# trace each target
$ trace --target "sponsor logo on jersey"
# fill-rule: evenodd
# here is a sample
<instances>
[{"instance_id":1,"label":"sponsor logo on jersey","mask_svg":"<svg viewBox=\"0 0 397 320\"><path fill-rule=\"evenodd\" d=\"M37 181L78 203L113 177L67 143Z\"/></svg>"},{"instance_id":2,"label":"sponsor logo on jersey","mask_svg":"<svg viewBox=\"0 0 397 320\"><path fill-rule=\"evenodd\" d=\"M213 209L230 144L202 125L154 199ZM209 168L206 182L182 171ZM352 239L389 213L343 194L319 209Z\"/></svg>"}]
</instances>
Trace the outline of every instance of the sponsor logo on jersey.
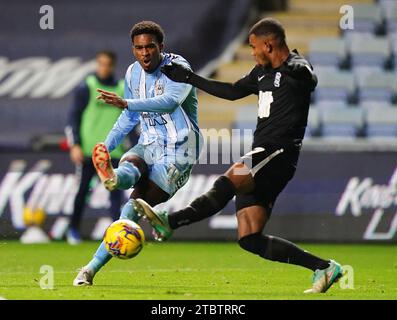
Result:
<instances>
[{"instance_id":1,"label":"sponsor logo on jersey","mask_svg":"<svg viewBox=\"0 0 397 320\"><path fill-rule=\"evenodd\" d=\"M155 96L158 96L163 94L164 92L164 84L160 82L157 82L154 89L155 93Z\"/></svg>"},{"instance_id":2,"label":"sponsor logo on jersey","mask_svg":"<svg viewBox=\"0 0 397 320\"><path fill-rule=\"evenodd\" d=\"M278 72L275 74L274 85L276 87L280 87L281 74L282 73Z\"/></svg>"}]
</instances>

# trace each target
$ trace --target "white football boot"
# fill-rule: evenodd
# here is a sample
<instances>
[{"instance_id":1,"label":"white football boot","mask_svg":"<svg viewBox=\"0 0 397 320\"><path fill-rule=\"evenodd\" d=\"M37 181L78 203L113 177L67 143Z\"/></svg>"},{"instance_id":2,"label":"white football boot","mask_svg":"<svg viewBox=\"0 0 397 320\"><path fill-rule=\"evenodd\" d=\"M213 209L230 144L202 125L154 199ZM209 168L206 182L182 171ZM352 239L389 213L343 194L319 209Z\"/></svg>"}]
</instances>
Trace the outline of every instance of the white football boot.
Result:
<instances>
[{"instance_id":1,"label":"white football boot","mask_svg":"<svg viewBox=\"0 0 397 320\"><path fill-rule=\"evenodd\" d=\"M93 284L93 279L95 275L92 271L85 266L86 267L84 267L80 269L78 274L74 280L73 282L73 286L89 286Z\"/></svg>"}]
</instances>

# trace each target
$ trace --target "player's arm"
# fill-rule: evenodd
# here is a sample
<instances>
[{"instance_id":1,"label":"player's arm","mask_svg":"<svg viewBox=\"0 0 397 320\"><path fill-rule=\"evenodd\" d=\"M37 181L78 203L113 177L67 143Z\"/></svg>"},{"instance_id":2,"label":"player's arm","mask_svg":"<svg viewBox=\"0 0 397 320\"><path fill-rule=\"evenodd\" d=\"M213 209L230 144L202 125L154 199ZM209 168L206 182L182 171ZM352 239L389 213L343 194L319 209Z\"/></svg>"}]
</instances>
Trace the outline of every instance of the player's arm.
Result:
<instances>
[{"instance_id":1,"label":"player's arm","mask_svg":"<svg viewBox=\"0 0 397 320\"><path fill-rule=\"evenodd\" d=\"M217 97L229 100L236 100L247 96L251 94L257 94L258 91L257 86L257 82L253 75L255 69L248 75L234 83L223 82L204 78L198 75L182 64L172 62L171 64L163 66L161 70L167 77L176 82L180 82L187 83L208 93Z\"/></svg>"},{"instance_id":2,"label":"player's arm","mask_svg":"<svg viewBox=\"0 0 397 320\"><path fill-rule=\"evenodd\" d=\"M172 82L174 81L168 81L165 85L163 94L155 97L143 99L132 99L134 100L127 99L127 106L128 110L132 111L145 112L173 112L176 108L182 104L188 95L192 88L192 86L187 84Z\"/></svg>"},{"instance_id":3,"label":"player's arm","mask_svg":"<svg viewBox=\"0 0 397 320\"><path fill-rule=\"evenodd\" d=\"M112 152L123 140L129 132L131 132L139 122L139 114L135 112L131 112L127 110L123 110L110 132L108 133L107 137L104 142L109 152Z\"/></svg>"},{"instance_id":4,"label":"player's arm","mask_svg":"<svg viewBox=\"0 0 397 320\"><path fill-rule=\"evenodd\" d=\"M108 134L105 140L105 144L109 152L113 151L122 141L128 133L132 131L139 122L139 114L136 112L132 112L128 110L123 110L110 132ZM125 79L124 92L124 99L132 99L132 94L127 83L127 79Z\"/></svg>"},{"instance_id":5,"label":"player's arm","mask_svg":"<svg viewBox=\"0 0 397 320\"><path fill-rule=\"evenodd\" d=\"M164 92L163 94L155 97L143 99L127 100L127 106L128 110L134 110L142 112L172 112L179 106L183 103L192 89L192 85L184 83L179 83L168 79L165 83ZM174 58L176 59L187 68L190 69L190 66L185 59L178 60L181 58Z\"/></svg>"},{"instance_id":6,"label":"player's arm","mask_svg":"<svg viewBox=\"0 0 397 320\"><path fill-rule=\"evenodd\" d=\"M164 94L155 97L143 99L124 99L116 95L115 93L106 91L100 89L96 90L101 94L96 99L101 99L105 102L120 108L126 109L131 112L162 112L160 113L169 112L173 112L177 107L181 105L188 95L192 88L191 84L177 83L172 81L168 81L165 86L164 90Z\"/></svg>"},{"instance_id":7,"label":"player's arm","mask_svg":"<svg viewBox=\"0 0 397 320\"><path fill-rule=\"evenodd\" d=\"M74 95L73 104L68 117L68 123L65 129L66 138L70 147L70 156L73 163L78 164L82 162L84 156L81 147L81 141L80 130L82 115L89 101L89 90L85 82L79 86L77 88Z\"/></svg>"}]
</instances>

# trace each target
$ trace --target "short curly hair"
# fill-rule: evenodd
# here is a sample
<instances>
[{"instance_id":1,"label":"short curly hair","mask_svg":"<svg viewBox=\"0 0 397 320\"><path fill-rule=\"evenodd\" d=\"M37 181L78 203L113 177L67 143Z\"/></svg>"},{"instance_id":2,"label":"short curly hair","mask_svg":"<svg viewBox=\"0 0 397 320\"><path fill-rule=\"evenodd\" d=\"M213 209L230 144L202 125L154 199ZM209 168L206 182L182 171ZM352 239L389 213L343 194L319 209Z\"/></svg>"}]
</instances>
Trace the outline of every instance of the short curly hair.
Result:
<instances>
[{"instance_id":1,"label":"short curly hair","mask_svg":"<svg viewBox=\"0 0 397 320\"><path fill-rule=\"evenodd\" d=\"M130 37L132 42L134 41L134 37L138 35L145 34L151 34L155 36L159 44L163 43L165 37L164 32L161 26L158 24L152 21L141 21L133 26L130 32Z\"/></svg>"},{"instance_id":2,"label":"short curly hair","mask_svg":"<svg viewBox=\"0 0 397 320\"><path fill-rule=\"evenodd\" d=\"M285 30L280 22L273 18L269 17L263 19L259 21L250 29L249 34L249 35L253 34L257 36L266 36L270 35L274 36L277 40L279 44L284 44L286 43L286 39Z\"/></svg>"}]
</instances>

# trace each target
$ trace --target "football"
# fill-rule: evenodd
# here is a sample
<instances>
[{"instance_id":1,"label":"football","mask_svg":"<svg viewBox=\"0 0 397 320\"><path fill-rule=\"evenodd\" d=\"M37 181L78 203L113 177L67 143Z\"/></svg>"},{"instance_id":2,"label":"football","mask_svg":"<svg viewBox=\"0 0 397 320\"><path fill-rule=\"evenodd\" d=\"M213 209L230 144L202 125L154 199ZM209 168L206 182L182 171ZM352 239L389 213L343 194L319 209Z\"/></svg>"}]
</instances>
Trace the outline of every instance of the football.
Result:
<instances>
[{"instance_id":1,"label":"football","mask_svg":"<svg viewBox=\"0 0 397 320\"><path fill-rule=\"evenodd\" d=\"M129 259L134 257L140 252L143 247L145 240L144 232L140 226L134 222L130 220L126 219L121 219L114 222L109 226L105 232L104 236L104 240L106 247L107 251L113 256L122 259Z\"/></svg>"}]
</instances>

